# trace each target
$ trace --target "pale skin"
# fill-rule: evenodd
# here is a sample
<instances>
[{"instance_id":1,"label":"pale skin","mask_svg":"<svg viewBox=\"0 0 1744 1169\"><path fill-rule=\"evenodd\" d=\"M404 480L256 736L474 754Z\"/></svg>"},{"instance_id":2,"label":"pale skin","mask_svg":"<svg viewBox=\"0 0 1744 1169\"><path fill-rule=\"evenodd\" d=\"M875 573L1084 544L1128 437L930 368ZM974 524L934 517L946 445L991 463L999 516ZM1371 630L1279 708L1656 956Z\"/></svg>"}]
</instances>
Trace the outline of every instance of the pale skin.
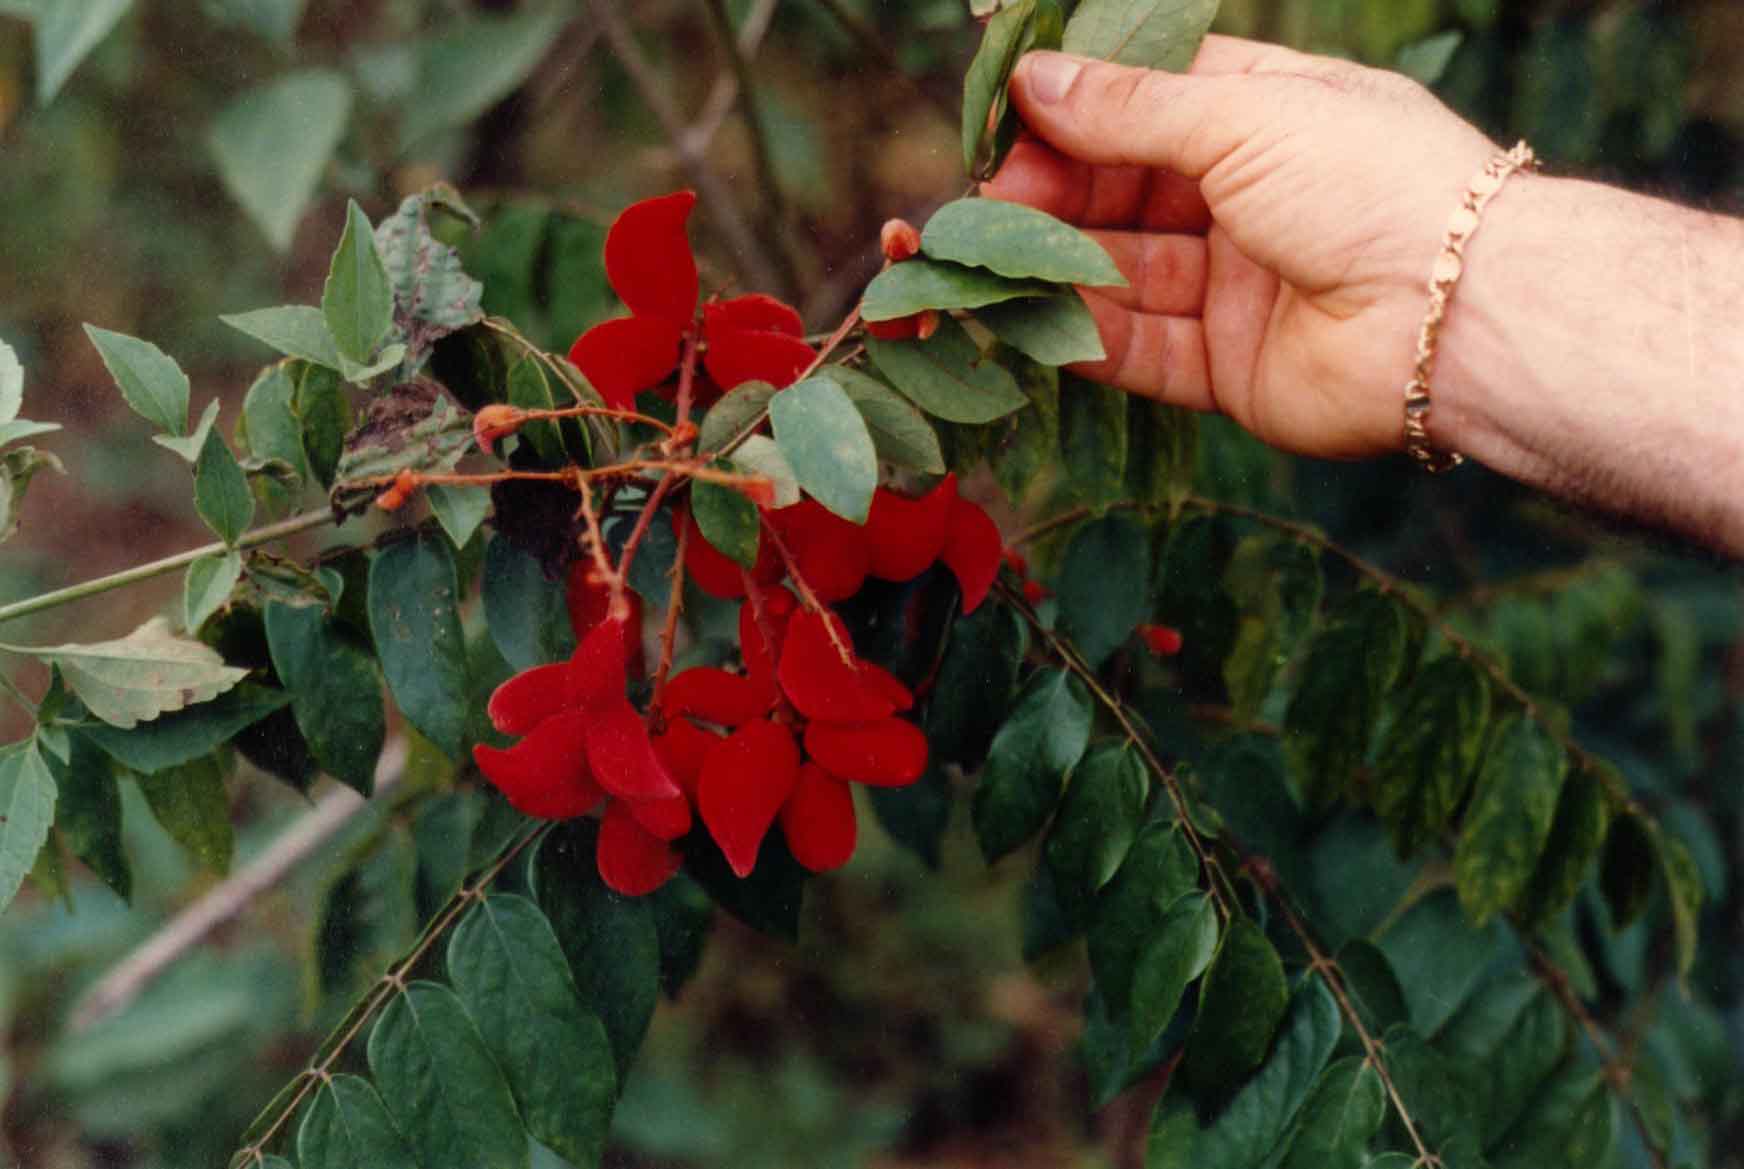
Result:
<instances>
[{"instance_id":1,"label":"pale skin","mask_svg":"<svg viewBox=\"0 0 1744 1169\"><path fill-rule=\"evenodd\" d=\"M1402 400L1428 301L1427 283L1455 205L1499 147L1412 81L1395 74L1237 39L1211 36L1186 76L1138 70L1051 53L1030 53L1015 71L1010 92L1028 131L984 194L1031 204L1092 231L1109 250L1131 286L1085 290L1108 355L1078 372L1169 403L1222 412L1273 446L1311 456L1358 459L1403 449ZM1570 499L1671 528L1722 551L1744 555L1744 222L1577 180L1518 173L1484 212L1440 339L1429 428L1436 444Z\"/></svg>"}]
</instances>

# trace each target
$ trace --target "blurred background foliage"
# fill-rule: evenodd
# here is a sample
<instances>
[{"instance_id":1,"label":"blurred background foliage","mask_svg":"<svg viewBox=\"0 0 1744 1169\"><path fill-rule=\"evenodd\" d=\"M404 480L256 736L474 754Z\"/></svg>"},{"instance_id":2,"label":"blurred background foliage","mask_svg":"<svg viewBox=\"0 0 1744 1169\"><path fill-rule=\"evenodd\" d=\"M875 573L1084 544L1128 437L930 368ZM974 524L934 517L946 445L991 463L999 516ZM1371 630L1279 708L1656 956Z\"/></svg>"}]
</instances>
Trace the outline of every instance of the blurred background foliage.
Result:
<instances>
[{"instance_id":1,"label":"blurred background foliage","mask_svg":"<svg viewBox=\"0 0 1744 1169\"><path fill-rule=\"evenodd\" d=\"M626 200L715 176L749 228L738 236L705 207L696 224L709 290L747 280L797 300L813 329L832 327L876 266L877 225L893 214L917 220L961 191L954 92L978 37L962 0L739 0L726 7L747 55L775 189L768 189L708 5L694 0L540 4L485 0L230 0L130 5L124 0L0 0L0 333L26 362L29 416L67 424L53 441L70 474L40 476L0 569L0 596L11 599L203 542L178 462L145 442L78 326L85 321L156 340L194 375L196 402L218 396L230 426L262 354L217 314L316 298L348 196L379 218L404 195L446 177L485 215L466 252L491 308L554 348L616 309L597 265L604 224ZM770 944L723 917L681 1002L664 1005L618 1116L609 1164L695 1166L1135 1165L1149 1099L1089 1111L1094 1085L1077 1053L1086 970L1071 952L1024 964L1016 861L988 871L975 854L959 805L935 873L882 836L868 841L844 874L815 884L797 949ZM1733 875L1744 817L1744 638L1737 574L1695 553L1567 511L1481 472L1428 481L1393 463L1349 468L1282 459L1215 423L1201 428L1201 488L1318 523L1353 550L1437 591L1464 628L1504 653L1527 688L1568 702L1579 741L1611 760L1691 845L1711 901L1693 999L1654 978L1645 929L1602 938L1587 978L1658 1008L1632 1031L1658 1093L1693 1104L1707 1128L1677 1134L1687 1164L1739 1164L1734 1070L1744 1033L1744 947ZM402 944L432 858L466 852L482 796L373 809L292 882L263 896L206 951L184 960L119 1017L71 1039L65 1017L92 979L217 877L160 828L129 787L128 846L137 861L131 908L81 870L61 902L30 891L0 923L0 1162L38 1169L218 1165L245 1123L301 1063L363 965ZM1219 28L1412 71L1499 139L1529 138L1552 165L1736 211L1744 175L1744 6L1720 0L1225 0ZM1421 873L1398 870L1373 820L1350 816L1299 859L1300 894L1344 937L1372 931ZM40 642L116 635L172 601L170 580L24 622L9 639ZM305 807L276 784L231 783L237 864L245 864ZM341 922L320 915L338 861L360 847L377 859ZM1161 691L1147 712L1181 757L1201 758L1204 731ZM225 181L238 152L280 165L277 185L250 190ZM1604 910L1587 897L1577 925Z\"/></svg>"}]
</instances>

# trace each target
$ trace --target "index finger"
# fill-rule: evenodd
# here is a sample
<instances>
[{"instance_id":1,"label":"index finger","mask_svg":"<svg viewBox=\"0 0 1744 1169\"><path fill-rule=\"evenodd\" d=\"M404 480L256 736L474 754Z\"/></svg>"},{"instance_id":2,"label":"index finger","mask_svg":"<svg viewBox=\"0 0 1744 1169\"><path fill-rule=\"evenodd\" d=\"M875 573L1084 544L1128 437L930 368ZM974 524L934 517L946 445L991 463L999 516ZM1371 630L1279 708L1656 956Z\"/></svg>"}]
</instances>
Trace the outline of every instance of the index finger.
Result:
<instances>
[{"instance_id":1,"label":"index finger","mask_svg":"<svg viewBox=\"0 0 1744 1169\"><path fill-rule=\"evenodd\" d=\"M1017 142L997 176L982 185L981 192L987 197L1026 204L1068 222L1087 227L1114 227L1177 233L1204 234L1212 219L1196 182L1168 172L1142 167L1098 167L1067 157L1036 138L1026 135Z\"/></svg>"}]
</instances>

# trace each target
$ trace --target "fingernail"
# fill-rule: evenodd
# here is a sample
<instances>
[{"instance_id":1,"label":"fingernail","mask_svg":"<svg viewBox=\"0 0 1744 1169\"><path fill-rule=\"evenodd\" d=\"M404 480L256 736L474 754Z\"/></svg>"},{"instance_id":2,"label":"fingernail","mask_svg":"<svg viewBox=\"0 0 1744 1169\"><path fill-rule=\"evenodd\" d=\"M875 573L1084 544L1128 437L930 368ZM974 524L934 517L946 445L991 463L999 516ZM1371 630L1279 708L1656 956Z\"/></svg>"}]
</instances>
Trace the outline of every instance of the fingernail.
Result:
<instances>
[{"instance_id":1,"label":"fingernail","mask_svg":"<svg viewBox=\"0 0 1744 1169\"><path fill-rule=\"evenodd\" d=\"M1027 66L1030 93L1039 104L1056 104L1064 97L1082 68L1081 63L1069 56L1050 52L1037 52L1030 56Z\"/></svg>"}]
</instances>

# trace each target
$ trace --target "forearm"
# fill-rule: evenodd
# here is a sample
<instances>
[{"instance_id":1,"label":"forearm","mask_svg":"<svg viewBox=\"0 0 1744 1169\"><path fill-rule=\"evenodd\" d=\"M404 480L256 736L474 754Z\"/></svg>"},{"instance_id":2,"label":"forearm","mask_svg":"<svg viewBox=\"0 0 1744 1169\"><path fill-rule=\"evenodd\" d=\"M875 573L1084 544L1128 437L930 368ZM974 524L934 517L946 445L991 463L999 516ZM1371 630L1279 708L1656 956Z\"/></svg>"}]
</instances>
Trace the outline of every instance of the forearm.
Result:
<instances>
[{"instance_id":1,"label":"forearm","mask_svg":"<svg viewBox=\"0 0 1744 1169\"><path fill-rule=\"evenodd\" d=\"M1744 555L1744 223L1598 185L1568 180L1522 175L1497 198L1467 253L1467 268L1443 334L1432 430L1438 440L1503 473L1562 495L1679 530L1716 548Z\"/></svg>"}]
</instances>

